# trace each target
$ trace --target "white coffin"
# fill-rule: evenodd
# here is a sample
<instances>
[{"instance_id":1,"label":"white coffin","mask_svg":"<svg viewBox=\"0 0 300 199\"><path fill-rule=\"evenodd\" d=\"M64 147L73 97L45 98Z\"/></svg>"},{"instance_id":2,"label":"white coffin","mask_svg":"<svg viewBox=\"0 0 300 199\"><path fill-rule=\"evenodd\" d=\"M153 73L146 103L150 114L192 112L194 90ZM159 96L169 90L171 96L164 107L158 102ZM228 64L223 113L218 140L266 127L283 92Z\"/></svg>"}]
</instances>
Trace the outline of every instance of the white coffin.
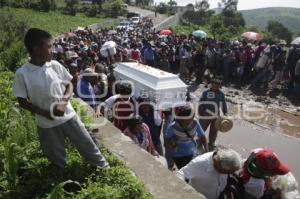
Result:
<instances>
[{"instance_id":1,"label":"white coffin","mask_svg":"<svg viewBox=\"0 0 300 199\"><path fill-rule=\"evenodd\" d=\"M187 86L178 76L155 68L141 64L132 62L124 63L118 63L114 71L117 80L127 81L131 83L133 87L133 94L136 98L141 97L148 97L157 105L156 109L160 110L173 107L182 106L185 102L186 98Z\"/></svg>"}]
</instances>

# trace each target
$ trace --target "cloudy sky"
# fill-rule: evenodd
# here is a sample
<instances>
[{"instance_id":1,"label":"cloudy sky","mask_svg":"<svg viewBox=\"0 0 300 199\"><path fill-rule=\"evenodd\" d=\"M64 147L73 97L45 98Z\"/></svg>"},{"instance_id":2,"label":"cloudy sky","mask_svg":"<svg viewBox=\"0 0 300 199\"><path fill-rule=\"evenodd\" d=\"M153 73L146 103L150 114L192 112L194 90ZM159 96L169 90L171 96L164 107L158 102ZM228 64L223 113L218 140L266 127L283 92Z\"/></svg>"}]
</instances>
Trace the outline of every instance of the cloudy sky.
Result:
<instances>
[{"instance_id":1,"label":"cloudy sky","mask_svg":"<svg viewBox=\"0 0 300 199\"><path fill-rule=\"evenodd\" d=\"M293 7L300 8L300 0L239 0L238 9L241 10L252 9L256 8L275 7ZM195 3L195 0L176 0L179 6L180 5L186 5L189 3ZM209 2L211 6L211 8L216 8L217 6L217 2L219 2L219 0L209 0ZM156 0L154 1L159 2L163 1L164 2L169 0Z\"/></svg>"}]
</instances>

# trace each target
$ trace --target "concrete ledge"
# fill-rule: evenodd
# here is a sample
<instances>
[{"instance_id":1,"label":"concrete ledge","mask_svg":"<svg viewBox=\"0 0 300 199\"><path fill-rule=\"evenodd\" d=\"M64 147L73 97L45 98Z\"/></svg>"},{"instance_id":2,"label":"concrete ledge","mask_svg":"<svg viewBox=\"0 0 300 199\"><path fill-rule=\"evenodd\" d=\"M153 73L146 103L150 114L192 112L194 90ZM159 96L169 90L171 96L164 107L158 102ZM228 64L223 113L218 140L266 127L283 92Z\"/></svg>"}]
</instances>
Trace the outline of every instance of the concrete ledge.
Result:
<instances>
[{"instance_id":1,"label":"concrete ledge","mask_svg":"<svg viewBox=\"0 0 300 199\"><path fill-rule=\"evenodd\" d=\"M184 182L179 179L159 162L156 157L153 156L142 149L132 142L130 138L122 134L119 129L115 128L112 123L111 123L104 118L94 118L94 123L90 128L95 130L93 132L94 136L99 143L104 146L112 153L125 163L125 164L137 177L144 185L147 191L152 194L154 198L159 199L205 199L205 197L197 192L190 186ZM87 107L89 106L79 99L74 99L79 102L79 103ZM89 109L91 115L93 110ZM101 123L102 125L98 125Z\"/></svg>"}]
</instances>

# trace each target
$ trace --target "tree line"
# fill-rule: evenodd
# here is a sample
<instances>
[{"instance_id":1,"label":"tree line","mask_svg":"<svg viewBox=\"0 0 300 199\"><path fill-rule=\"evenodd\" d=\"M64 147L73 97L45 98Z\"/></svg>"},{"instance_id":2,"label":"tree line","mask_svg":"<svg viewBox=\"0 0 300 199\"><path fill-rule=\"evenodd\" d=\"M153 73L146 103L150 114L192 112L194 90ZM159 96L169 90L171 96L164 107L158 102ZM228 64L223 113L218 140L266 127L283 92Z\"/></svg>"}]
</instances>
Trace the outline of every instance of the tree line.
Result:
<instances>
[{"instance_id":1,"label":"tree line","mask_svg":"<svg viewBox=\"0 0 300 199\"><path fill-rule=\"evenodd\" d=\"M194 7L194 11L186 11L182 18L182 23L186 25L194 24L200 26L204 26L208 28L215 39L225 40L229 40L235 37L237 33L248 31L261 32L264 36L265 39L269 42L274 42L274 40L278 40L282 39L287 41L289 43L292 39L293 35L289 29L279 22L275 21L269 21L266 30L261 30L257 27L246 27L246 24L242 14L237 10L238 0L223 0L218 3L218 9L210 9L210 5L208 0L200 0L202 1L197 1Z\"/></svg>"}]
</instances>

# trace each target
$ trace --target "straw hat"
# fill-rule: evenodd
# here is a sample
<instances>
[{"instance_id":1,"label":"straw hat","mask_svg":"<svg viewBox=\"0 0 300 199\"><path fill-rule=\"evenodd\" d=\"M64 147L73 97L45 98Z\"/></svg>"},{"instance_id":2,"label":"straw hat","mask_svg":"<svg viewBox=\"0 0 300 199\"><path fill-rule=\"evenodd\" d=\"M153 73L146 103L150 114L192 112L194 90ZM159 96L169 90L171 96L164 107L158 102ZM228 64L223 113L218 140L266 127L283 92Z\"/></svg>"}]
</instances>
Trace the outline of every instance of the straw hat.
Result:
<instances>
[{"instance_id":1,"label":"straw hat","mask_svg":"<svg viewBox=\"0 0 300 199\"><path fill-rule=\"evenodd\" d=\"M215 126L218 131L225 133L230 131L233 127L233 121L227 118L222 117L218 117L215 123Z\"/></svg>"}]
</instances>

